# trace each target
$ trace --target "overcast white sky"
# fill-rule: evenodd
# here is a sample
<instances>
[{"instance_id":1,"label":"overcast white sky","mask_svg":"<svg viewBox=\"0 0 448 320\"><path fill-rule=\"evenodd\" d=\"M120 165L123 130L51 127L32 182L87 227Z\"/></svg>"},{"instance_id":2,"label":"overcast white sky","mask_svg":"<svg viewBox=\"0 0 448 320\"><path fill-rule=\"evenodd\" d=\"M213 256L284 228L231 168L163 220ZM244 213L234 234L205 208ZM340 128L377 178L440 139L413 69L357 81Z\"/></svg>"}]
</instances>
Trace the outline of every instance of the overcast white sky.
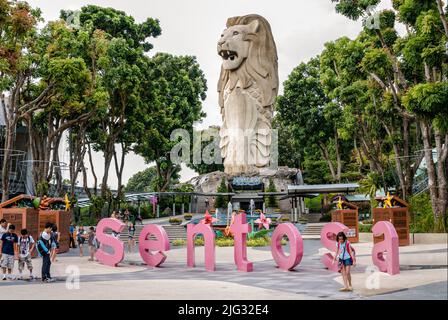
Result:
<instances>
[{"instance_id":1,"label":"overcast white sky","mask_svg":"<svg viewBox=\"0 0 448 320\"><path fill-rule=\"evenodd\" d=\"M360 30L362 23L351 21L335 12L334 5L330 0L165 0L68 0L62 1L48 0L27 0L31 5L41 8L46 21L57 19L61 9L78 9L84 5L92 4L119 9L131 15L139 22L149 17L159 18L163 34L152 41L154 45L153 53L166 52L177 55L195 55L206 77L208 86L207 98L202 107L208 116L198 126L199 128L221 124L216 87L220 69L220 59L216 51L216 44L228 17L254 13L262 15L270 22L277 47L279 59L279 74L281 83L285 80L294 67L321 52L325 42L331 41L343 36L355 37ZM128 155L124 173L124 184L135 173L147 167L142 158L135 155ZM103 154L95 154L95 169L100 178L103 172ZM196 175L192 170L185 167L182 172L182 182ZM118 187L113 166L108 183L113 188Z\"/></svg>"}]
</instances>

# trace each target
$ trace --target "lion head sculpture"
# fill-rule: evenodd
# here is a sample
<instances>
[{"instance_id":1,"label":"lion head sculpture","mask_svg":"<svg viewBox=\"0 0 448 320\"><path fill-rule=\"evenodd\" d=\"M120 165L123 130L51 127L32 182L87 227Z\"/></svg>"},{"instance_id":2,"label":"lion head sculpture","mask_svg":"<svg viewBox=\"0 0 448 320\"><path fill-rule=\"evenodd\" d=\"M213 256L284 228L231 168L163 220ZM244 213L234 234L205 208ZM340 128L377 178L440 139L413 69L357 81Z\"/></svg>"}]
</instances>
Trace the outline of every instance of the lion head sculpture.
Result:
<instances>
[{"instance_id":1,"label":"lion head sculpture","mask_svg":"<svg viewBox=\"0 0 448 320\"><path fill-rule=\"evenodd\" d=\"M222 57L223 61L220 78L218 83L219 101L220 106L223 107L224 103L223 93L226 87L232 91L240 80L244 90L249 87L255 82L261 90L263 106L269 106L273 104L278 92L278 59L276 47L271 30L270 26L266 19L258 15L252 14L250 15L229 18L227 22L227 28L223 33L218 43L218 54Z\"/></svg>"}]
</instances>

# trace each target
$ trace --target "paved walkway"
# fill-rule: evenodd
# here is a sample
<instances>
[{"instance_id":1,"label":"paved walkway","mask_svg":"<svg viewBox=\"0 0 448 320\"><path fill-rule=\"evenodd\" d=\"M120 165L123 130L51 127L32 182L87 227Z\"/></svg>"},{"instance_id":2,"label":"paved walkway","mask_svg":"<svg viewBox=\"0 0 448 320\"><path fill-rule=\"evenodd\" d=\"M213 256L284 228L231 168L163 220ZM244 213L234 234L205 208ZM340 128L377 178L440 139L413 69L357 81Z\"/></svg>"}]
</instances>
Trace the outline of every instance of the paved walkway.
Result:
<instances>
[{"instance_id":1,"label":"paved walkway","mask_svg":"<svg viewBox=\"0 0 448 320\"><path fill-rule=\"evenodd\" d=\"M370 251L372 243L361 243L355 245L358 255L358 265L353 271L353 284L355 291L351 293L342 293L338 291L342 282L340 274L330 272L321 266L320 257L325 250L321 249L320 241L312 240L304 240L304 256L296 271L286 272L277 269L270 252L270 248L248 248L248 259L254 263L254 272L244 273L235 270L232 247L217 248L216 257L217 272L205 272L203 264L203 248L197 247L196 252L197 268L186 268L186 248L174 248L167 252L167 259L161 268L149 269L145 266L137 253L126 254L125 261L117 268L111 268L95 262L88 262L86 257L80 258L75 250L60 256L53 266L53 275L61 280L53 284L42 284L38 282L6 281L0 283L0 297L7 297L11 299L36 299L38 290L48 298L69 299L110 299L114 298L127 299L367 299L418 299L430 296L437 299L447 299L447 263L448 255L446 245L420 245L400 248L401 274L392 277L382 274L372 274L369 270L371 262ZM80 288L71 290L67 289L65 279L78 267L80 274ZM40 259L34 259L35 269L40 270Z\"/></svg>"}]
</instances>

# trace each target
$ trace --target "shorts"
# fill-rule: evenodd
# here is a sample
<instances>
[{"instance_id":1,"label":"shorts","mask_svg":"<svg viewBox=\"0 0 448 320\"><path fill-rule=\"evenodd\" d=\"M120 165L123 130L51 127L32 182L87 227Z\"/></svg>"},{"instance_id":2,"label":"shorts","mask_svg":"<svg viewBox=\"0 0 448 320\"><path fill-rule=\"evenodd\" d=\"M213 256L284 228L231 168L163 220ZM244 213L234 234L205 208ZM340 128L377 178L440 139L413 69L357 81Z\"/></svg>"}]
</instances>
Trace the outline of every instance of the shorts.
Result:
<instances>
[{"instance_id":1,"label":"shorts","mask_svg":"<svg viewBox=\"0 0 448 320\"><path fill-rule=\"evenodd\" d=\"M353 265L353 261L352 258L348 258L350 259L339 259L339 265L342 266L349 266Z\"/></svg>"},{"instance_id":2,"label":"shorts","mask_svg":"<svg viewBox=\"0 0 448 320\"><path fill-rule=\"evenodd\" d=\"M14 255L2 254L1 265L2 268L13 269L14 265Z\"/></svg>"},{"instance_id":3,"label":"shorts","mask_svg":"<svg viewBox=\"0 0 448 320\"><path fill-rule=\"evenodd\" d=\"M19 271L22 271L24 268L26 263L26 265L28 270L32 270L33 268L31 257L31 255L28 255L24 257L19 257L19 262L18 267Z\"/></svg>"}]
</instances>

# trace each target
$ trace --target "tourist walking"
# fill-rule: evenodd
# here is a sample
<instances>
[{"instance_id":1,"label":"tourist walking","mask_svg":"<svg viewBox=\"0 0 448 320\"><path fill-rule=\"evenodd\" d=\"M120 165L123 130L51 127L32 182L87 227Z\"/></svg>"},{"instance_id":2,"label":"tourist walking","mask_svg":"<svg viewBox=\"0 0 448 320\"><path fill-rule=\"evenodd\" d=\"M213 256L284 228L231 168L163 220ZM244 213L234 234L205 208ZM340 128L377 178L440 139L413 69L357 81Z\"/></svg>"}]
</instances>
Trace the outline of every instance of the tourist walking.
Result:
<instances>
[{"instance_id":1,"label":"tourist walking","mask_svg":"<svg viewBox=\"0 0 448 320\"><path fill-rule=\"evenodd\" d=\"M58 231L56 224L53 224L51 235L51 246L52 244L51 251L51 261L54 262L56 261L56 258L58 250L59 250L60 234Z\"/></svg>"},{"instance_id":2,"label":"tourist walking","mask_svg":"<svg viewBox=\"0 0 448 320\"><path fill-rule=\"evenodd\" d=\"M129 253L133 253L134 248L135 244L135 238L134 240L135 234L136 229L135 226L131 221L128 225L128 251Z\"/></svg>"},{"instance_id":3,"label":"tourist walking","mask_svg":"<svg viewBox=\"0 0 448 320\"><path fill-rule=\"evenodd\" d=\"M14 276L12 275L12 271L14 267L14 261L17 256L16 251L16 245L18 242L18 237L15 233L15 227L13 224L9 224L7 232L2 235L0 247L1 247L0 254L0 262L2 270L2 280L7 280L6 271L10 280L14 280Z\"/></svg>"},{"instance_id":4,"label":"tourist walking","mask_svg":"<svg viewBox=\"0 0 448 320\"><path fill-rule=\"evenodd\" d=\"M79 226L77 233L77 239L79 250L80 257L83 257L83 246L85 242L86 238L86 233L83 227L84 226Z\"/></svg>"},{"instance_id":5,"label":"tourist walking","mask_svg":"<svg viewBox=\"0 0 448 320\"><path fill-rule=\"evenodd\" d=\"M72 248L76 248L75 236L75 232L76 228L74 224L72 223L69 228L69 247Z\"/></svg>"},{"instance_id":6,"label":"tourist walking","mask_svg":"<svg viewBox=\"0 0 448 320\"><path fill-rule=\"evenodd\" d=\"M130 221L130 213L128 209L126 207L126 210L124 212L124 220L125 222Z\"/></svg>"},{"instance_id":7,"label":"tourist walking","mask_svg":"<svg viewBox=\"0 0 448 320\"><path fill-rule=\"evenodd\" d=\"M97 241L96 236L95 229L92 225L89 229L88 236L87 240L88 240L89 251L90 257L88 261L95 261L95 255L97 248Z\"/></svg>"},{"instance_id":8,"label":"tourist walking","mask_svg":"<svg viewBox=\"0 0 448 320\"><path fill-rule=\"evenodd\" d=\"M19 264L18 262L19 275L19 279L23 279L22 274L26 264L26 266L30 274L29 279L32 280L34 279L33 272L32 257L32 253L35 247L35 242L32 236L28 233L27 229L21 229L21 235L18 240Z\"/></svg>"},{"instance_id":9,"label":"tourist walking","mask_svg":"<svg viewBox=\"0 0 448 320\"><path fill-rule=\"evenodd\" d=\"M37 250L39 254L42 258L42 282L48 282L46 283L54 282L54 279L51 278L50 270L51 268L51 247L52 249L51 240L51 235L53 224L49 222L45 223L45 228L40 237L37 244Z\"/></svg>"},{"instance_id":10,"label":"tourist walking","mask_svg":"<svg viewBox=\"0 0 448 320\"><path fill-rule=\"evenodd\" d=\"M334 264L338 258L338 263L339 271L342 275L344 285L345 286L338 291L353 291L352 287L350 270L352 265L355 266L356 264L355 251L348 240L344 232L339 232L336 237L337 241L336 245L337 249L336 254L333 260Z\"/></svg>"},{"instance_id":11,"label":"tourist walking","mask_svg":"<svg viewBox=\"0 0 448 320\"><path fill-rule=\"evenodd\" d=\"M142 226L143 224L143 219L140 212L139 211L135 220L135 225L138 220Z\"/></svg>"}]
</instances>

